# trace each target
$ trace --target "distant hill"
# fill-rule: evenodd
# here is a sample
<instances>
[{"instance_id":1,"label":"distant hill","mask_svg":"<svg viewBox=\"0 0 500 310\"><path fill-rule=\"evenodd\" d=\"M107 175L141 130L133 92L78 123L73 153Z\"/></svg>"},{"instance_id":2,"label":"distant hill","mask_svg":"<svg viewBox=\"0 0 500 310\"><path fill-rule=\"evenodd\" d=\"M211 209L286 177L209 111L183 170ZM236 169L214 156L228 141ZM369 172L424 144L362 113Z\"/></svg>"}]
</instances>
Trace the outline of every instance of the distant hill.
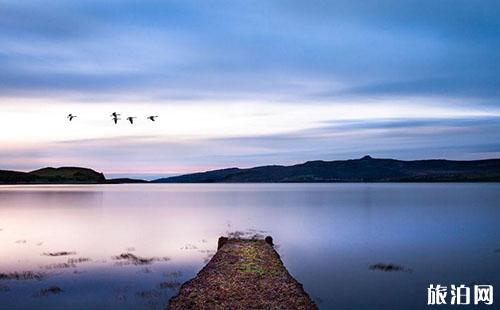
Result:
<instances>
[{"instance_id":1,"label":"distant hill","mask_svg":"<svg viewBox=\"0 0 500 310\"><path fill-rule=\"evenodd\" d=\"M404 161L392 159L382 159L366 156L360 159L329 161L309 161L305 163L289 166L272 165L245 169L235 168L229 168L158 179L150 182L151 183L241 183L316 182L500 182L500 159L494 159L470 161L432 160L426 160ZM91 169L78 167L69 167L53 168L49 167L29 172L23 172L4 170L0 170L0 184L110 184L133 183L149 183L143 180L126 178L106 179L104 175Z\"/></svg>"},{"instance_id":2,"label":"distant hill","mask_svg":"<svg viewBox=\"0 0 500 310\"><path fill-rule=\"evenodd\" d=\"M500 182L500 159L479 160L473 161L431 160L424 160L406 161L391 159L382 159L366 156L360 159L332 161L309 161L305 163L291 166L281 166L277 165L256 167L247 169L231 168L184 175L159 179L151 182L158 183L215 183L276 182Z\"/></svg>"},{"instance_id":3,"label":"distant hill","mask_svg":"<svg viewBox=\"0 0 500 310\"><path fill-rule=\"evenodd\" d=\"M49 167L29 172L28 174L35 176L39 180L44 180L51 183L104 183L106 180L103 174L87 168L73 167L69 167L53 168Z\"/></svg>"},{"instance_id":4,"label":"distant hill","mask_svg":"<svg viewBox=\"0 0 500 310\"><path fill-rule=\"evenodd\" d=\"M112 179L107 179L105 183L108 184L112 184L137 183L149 183L148 181L139 179L127 178L116 178Z\"/></svg>"},{"instance_id":5,"label":"distant hill","mask_svg":"<svg viewBox=\"0 0 500 310\"><path fill-rule=\"evenodd\" d=\"M22 172L13 171L5 170L0 170L0 184L19 184L34 183L39 179L35 176L28 173Z\"/></svg>"},{"instance_id":6,"label":"distant hill","mask_svg":"<svg viewBox=\"0 0 500 310\"><path fill-rule=\"evenodd\" d=\"M103 174L87 168L73 167L67 167L55 168L50 167L28 172L21 172L4 170L0 170L0 184L93 184L116 183L131 183L146 182L141 180L127 179L115 179L107 180Z\"/></svg>"}]
</instances>

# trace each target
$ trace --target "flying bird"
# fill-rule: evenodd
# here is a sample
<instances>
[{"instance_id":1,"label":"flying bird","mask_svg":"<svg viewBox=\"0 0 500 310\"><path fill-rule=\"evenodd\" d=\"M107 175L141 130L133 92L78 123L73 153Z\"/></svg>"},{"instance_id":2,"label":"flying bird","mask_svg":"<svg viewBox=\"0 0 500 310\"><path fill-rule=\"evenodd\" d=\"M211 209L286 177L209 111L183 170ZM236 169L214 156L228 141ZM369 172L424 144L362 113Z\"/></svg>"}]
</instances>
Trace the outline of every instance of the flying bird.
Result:
<instances>
[{"instance_id":1,"label":"flying bird","mask_svg":"<svg viewBox=\"0 0 500 310\"><path fill-rule=\"evenodd\" d=\"M155 120L155 118L159 117L157 116L149 116L146 118L154 122Z\"/></svg>"},{"instance_id":2,"label":"flying bird","mask_svg":"<svg viewBox=\"0 0 500 310\"><path fill-rule=\"evenodd\" d=\"M116 112L114 112L110 115L114 118L119 118L117 117L121 115L120 114Z\"/></svg>"},{"instance_id":3,"label":"flying bird","mask_svg":"<svg viewBox=\"0 0 500 310\"><path fill-rule=\"evenodd\" d=\"M121 119L117 117L113 117L112 120L113 120L116 125L118 121L119 120Z\"/></svg>"},{"instance_id":4,"label":"flying bird","mask_svg":"<svg viewBox=\"0 0 500 310\"><path fill-rule=\"evenodd\" d=\"M71 121L78 116L72 114L68 114L67 119L68 117L69 121Z\"/></svg>"},{"instance_id":5,"label":"flying bird","mask_svg":"<svg viewBox=\"0 0 500 310\"><path fill-rule=\"evenodd\" d=\"M133 119L137 117L127 117L127 119L132 125L133 123Z\"/></svg>"}]
</instances>

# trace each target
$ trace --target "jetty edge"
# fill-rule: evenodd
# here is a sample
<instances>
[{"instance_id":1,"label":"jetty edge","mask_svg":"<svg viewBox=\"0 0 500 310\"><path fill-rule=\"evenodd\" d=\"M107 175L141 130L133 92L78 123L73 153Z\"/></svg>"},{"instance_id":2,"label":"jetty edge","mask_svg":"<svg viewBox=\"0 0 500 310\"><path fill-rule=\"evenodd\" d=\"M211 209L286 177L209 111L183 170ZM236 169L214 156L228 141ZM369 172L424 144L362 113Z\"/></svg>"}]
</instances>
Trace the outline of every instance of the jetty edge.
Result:
<instances>
[{"instance_id":1,"label":"jetty edge","mask_svg":"<svg viewBox=\"0 0 500 310\"><path fill-rule=\"evenodd\" d=\"M316 305L305 291L300 283L289 274L278 253L274 250L272 237L268 236L264 239L245 239L220 237L218 241L218 249L216 253L208 263L195 277L182 285L178 294L171 298L166 308L171 310L178 309L317 309Z\"/></svg>"}]
</instances>

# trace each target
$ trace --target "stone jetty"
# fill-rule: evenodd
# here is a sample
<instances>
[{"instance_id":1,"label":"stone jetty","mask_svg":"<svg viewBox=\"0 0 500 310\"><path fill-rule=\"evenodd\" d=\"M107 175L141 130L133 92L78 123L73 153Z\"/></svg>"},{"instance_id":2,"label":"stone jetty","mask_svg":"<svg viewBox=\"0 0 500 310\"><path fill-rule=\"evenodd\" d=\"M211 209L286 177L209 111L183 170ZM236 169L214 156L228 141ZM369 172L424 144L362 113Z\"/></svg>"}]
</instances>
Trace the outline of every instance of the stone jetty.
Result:
<instances>
[{"instance_id":1,"label":"stone jetty","mask_svg":"<svg viewBox=\"0 0 500 310\"><path fill-rule=\"evenodd\" d=\"M224 237L219 238L218 250L209 262L195 277L182 285L178 294L170 300L167 309L311 309L317 309L315 304L304 290L301 284L290 275L273 246L273 240L269 236L264 239L232 239Z\"/></svg>"}]
</instances>

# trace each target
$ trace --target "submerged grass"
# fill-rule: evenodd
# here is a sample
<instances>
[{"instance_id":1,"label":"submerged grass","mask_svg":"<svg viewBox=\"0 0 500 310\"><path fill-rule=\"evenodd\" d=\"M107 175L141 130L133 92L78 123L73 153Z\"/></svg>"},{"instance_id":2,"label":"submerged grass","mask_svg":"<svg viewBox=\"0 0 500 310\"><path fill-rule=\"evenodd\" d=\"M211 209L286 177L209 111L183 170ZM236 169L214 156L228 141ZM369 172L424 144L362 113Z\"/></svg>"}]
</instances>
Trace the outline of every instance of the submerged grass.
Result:
<instances>
[{"instance_id":1,"label":"submerged grass","mask_svg":"<svg viewBox=\"0 0 500 310\"><path fill-rule=\"evenodd\" d=\"M401 271L404 272L412 272L412 269L410 269L400 265L391 263L377 263L369 266L369 269L372 270L377 270L387 272Z\"/></svg>"},{"instance_id":2,"label":"submerged grass","mask_svg":"<svg viewBox=\"0 0 500 310\"><path fill-rule=\"evenodd\" d=\"M170 260L170 258L168 257L143 257L137 256L131 253L123 253L121 254L113 257L111 258L117 261L118 261L117 265L126 265L130 264L137 265L148 265L153 263L154 262L161 262L161 261L165 262Z\"/></svg>"},{"instance_id":3,"label":"submerged grass","mask_svg":"<svg viewBox=\"0 0 500 310\"><path fill-rule=\"evenodd\" d=\"M45 288L40 290L35 296L42 297L46 297L50 295L53 295L62 293L63 291L60 287L56 286L50 286L52 287Z\"/></svg>"},{"instance_id":4,"label":"submerged grass","mask_svg":"<svg viewBox=\"0 0 500 310\"><path fill-rule=\"evenodd\" d=\"M45 279L47 276L47 274L42 272L24 271L20 272L0 273L0 280L37 280L39 281Z\"/></svg>"},{"instance_id":5,"label":"submerged grass","mask_svg":"<svg viewBox=\"0 0 500 310\"><path fill-rule=\"evenodd\" d=\"M62 251L58 252L48 252L42 253L42 255L47 256L56 257L61 256L76 255L76 252L72 251Z\"/></svg>"}]
</instances>

